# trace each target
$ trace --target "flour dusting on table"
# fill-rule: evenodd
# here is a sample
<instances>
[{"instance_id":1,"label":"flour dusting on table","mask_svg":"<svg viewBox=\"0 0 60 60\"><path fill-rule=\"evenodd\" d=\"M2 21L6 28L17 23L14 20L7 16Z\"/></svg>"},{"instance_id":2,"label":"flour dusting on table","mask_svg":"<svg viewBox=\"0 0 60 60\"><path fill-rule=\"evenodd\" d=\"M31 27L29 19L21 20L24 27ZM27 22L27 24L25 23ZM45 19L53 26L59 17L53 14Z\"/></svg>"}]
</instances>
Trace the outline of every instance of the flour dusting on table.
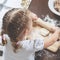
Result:
<instances>
[{"instance_id":1,"label":"flour dusting on table","mask_svg":"<svg viewBox=\"0 0 60 60\"><path fill-rule=\"evenodd\" d=\"M60 21L50 18L49 15L46 15L44 19L43 20L49 23L52 23L50 24L56 26L60 27Z\"/></svg>"}]
</instances>

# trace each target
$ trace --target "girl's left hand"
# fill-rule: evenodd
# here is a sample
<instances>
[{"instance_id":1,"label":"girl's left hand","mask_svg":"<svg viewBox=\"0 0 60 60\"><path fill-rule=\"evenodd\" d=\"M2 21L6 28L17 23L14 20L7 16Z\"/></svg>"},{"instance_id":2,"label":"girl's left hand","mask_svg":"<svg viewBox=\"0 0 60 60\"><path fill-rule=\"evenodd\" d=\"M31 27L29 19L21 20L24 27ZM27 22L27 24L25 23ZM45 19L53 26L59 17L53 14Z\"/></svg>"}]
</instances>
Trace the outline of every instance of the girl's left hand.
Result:
<instances>
[{"instance_id":1,"label":"girl's left hand","mask_svg":"<svg viewBox=\"0 0 60 60\"><path fill-rule=\"evenodd\" d=\"M31 12L30 15L32 19L33 20L37 20L38 18L38 17L35 13Z\"/></svg>"}]
</instances>

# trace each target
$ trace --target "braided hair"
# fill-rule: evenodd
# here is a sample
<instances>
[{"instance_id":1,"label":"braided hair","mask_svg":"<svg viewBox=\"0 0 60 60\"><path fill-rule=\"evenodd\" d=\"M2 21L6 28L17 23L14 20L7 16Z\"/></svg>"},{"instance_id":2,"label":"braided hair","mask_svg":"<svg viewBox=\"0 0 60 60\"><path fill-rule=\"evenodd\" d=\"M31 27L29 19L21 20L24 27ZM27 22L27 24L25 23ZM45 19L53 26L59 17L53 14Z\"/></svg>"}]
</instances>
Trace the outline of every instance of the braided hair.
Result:
<instances>
[{"instance_id":1,"label":"braided hair","mask_svg":"<svg viewBox=\"0 0 60 60\"><path fill-rule=\"evenodd\" d=\"M2 31L3 29L3 34L6 33L4 34L8 34L8 36L9 36L11 41L16 43L12 44L14 45L13 46L15 50L18 49L18 45L16 44L18 41L16 38L19 36L22 36L20 35L23 30L27 28L29 28L29 26L31 19L29 17L29 12L31 11L27 10L23 10L15 8L11 10L10 10L4 15L3 20L3 24Z\"/></svg>"}]
</instances>

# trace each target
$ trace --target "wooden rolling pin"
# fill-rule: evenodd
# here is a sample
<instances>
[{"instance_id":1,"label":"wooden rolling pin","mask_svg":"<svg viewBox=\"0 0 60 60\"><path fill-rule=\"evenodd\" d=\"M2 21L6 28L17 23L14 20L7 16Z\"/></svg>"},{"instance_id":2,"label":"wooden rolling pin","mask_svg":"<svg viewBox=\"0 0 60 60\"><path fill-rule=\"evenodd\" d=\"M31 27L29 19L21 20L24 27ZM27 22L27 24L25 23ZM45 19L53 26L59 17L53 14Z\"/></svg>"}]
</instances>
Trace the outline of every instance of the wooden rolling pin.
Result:
<instances>
[{"instance_id":1,"label":"wooden rolling pin","mask_svg":"<svg viewBox=\"0 0 60 60\"><path fill-rule=\"evenodd\" d=\"M57 52L60 46L60 41L56 41L53 45L49 46L47 49L52 52Z\"/></svg>"}]
</instances>

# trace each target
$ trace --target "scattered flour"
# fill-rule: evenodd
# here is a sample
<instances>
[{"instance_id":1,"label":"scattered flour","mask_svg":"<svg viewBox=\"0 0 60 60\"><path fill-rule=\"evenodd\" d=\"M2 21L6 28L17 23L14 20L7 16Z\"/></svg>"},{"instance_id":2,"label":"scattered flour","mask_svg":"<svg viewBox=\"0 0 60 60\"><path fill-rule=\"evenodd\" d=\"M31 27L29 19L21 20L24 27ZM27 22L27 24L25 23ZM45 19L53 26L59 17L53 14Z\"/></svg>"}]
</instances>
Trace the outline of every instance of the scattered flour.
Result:
<instances>
[{"instance_id":1,"label":"scattered flour","mask_svg":"<svg viewBox=\"0 0 60 60\"><path fill-rule=\"evenodd\" d=\"M43 20L46 22L50 23L55 26L56 26L57 20L55 20L49 17L49 15L46 15L46 16Z\"/></svg>"},{"instance_id":2,"label":"scattered flour","mask_svg":"<svg viewBox=\"0 0 60 60\"><path fill-rule=\"evenodd\" d=\"M43 20L47 22L52 24L52 25L60 27L60 21L55 19L50 18L49 15L46 15L46 16Z\"/></svg>"}]
</instances>

